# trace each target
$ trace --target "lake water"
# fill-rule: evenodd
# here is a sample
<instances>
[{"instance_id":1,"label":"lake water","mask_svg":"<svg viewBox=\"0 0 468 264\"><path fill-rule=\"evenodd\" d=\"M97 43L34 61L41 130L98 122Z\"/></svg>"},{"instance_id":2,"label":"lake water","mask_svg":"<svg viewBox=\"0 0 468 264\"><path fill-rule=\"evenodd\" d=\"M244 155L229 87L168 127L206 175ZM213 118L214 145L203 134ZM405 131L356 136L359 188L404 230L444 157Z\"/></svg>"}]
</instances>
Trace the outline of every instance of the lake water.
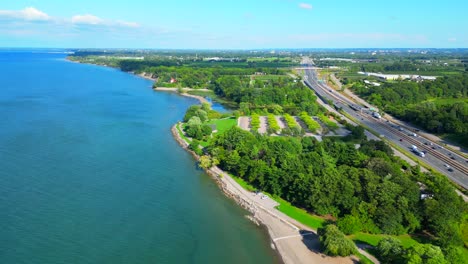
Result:
<instances>
[{"instance_id":1,"label":"lake water","mask_svg":"<svg viewBox=\"0 0 468 264\"><path fill-rule=\"evenodd\" d=\"M182 118L188 106L197 102L193 99L169 93L153 92L149 81L109 68L66 62L64 54L25 51L15 52L5 50L0 53L0 263L248 263L273 263L277 261L266 234L243 216L247 213L230 200L224 197L212 179L196 168L194 161L172 138L169 127Z\"/></svg>"}]
</instances>

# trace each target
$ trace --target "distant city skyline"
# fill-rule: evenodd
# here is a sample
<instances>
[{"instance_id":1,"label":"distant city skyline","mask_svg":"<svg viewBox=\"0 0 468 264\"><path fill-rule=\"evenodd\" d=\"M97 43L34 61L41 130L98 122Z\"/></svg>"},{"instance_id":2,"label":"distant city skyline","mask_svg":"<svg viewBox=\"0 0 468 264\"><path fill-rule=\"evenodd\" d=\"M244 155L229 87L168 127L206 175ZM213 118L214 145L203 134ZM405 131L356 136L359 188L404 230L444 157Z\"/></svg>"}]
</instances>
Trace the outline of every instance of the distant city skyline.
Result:
<instances>
[{"instance_id":1,"label":"distant city skyline","mask_svg":"<svg viewBox=\"0 0 468 264\"><path fill-rule=\"evenodd\" d=\"M188 0L170 1L152 1L142 0L105 2L101 1L16 0L5 2L0 5L0 47L102 48L192 49L241 49L298 48L468 48L468 18L464 15L468 7L468 2L449 0L438 3L434 1L406 1L398 0L382 4L371 0L354 1L326 1L264 0L252 1L242 0L225 2L210 0L197 2Z\"/></svg>"}]
</instances>

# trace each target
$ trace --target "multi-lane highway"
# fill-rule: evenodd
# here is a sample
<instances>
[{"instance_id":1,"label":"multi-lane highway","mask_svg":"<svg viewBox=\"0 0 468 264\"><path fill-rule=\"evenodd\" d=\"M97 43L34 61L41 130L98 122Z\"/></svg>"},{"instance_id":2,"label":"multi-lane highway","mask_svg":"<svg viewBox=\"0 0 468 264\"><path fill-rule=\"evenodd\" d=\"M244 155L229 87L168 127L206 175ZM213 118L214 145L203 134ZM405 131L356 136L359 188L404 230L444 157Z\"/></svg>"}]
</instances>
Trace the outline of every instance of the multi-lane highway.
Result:
<instances>
[{"instance_id":1,"label":"multi-lane highway","mask_svg":"<svg viewBox=\"0 0 468 264\"><path fill-rule=\"evenodd\" d=\"M354 118L359 123L378 133L381 138L385 138L400 147L407 150L418 159L434 168L448 177L454 182L468 190L468 160L454 152L445 148L439 144L417 135L417 132L410 130L406 127L402 127L383 118L374 117L371 110L364 107L351 100L347 97L329 87L324 83L318 79L315 70L308 68L308 65L304 65L305 69L304 81L307 86L314 90L321 99L328 103L332 103L335 108L340 108ZM415 146L419 153L425 153L418 155L412 151ZM424 154L424 157L419 156Z\"/></svg>"}]
</instances>

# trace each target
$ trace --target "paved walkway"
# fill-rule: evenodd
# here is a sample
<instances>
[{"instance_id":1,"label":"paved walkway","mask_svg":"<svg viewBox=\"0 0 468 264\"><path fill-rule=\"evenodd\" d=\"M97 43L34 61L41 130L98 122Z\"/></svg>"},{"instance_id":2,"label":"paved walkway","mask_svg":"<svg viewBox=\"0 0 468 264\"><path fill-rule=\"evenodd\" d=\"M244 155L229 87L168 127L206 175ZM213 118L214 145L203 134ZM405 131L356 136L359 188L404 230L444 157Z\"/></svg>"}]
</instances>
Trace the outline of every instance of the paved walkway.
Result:
<instances>
[{"instance_id":1,"label":"paved walkway","mask_svg":"<svg viewBox=\"0 0 468 264\"><path fill-rule=\"evenodd\" d=\"M254 216L262 222L267 228L272 240L272 246L276 248L280 253L285 263L295 263L299 264L306 263L323 263L338 264L355 263L359 260L355 257L329 257L319 252L320 245L316 231L298 222L274 208L279 204L269 197L265 198L263 194L255 194L244 189L232 178L217 167L213 167L212 171L219 175L222 175L221 180L225 183L225 187L232 193L237 195L251 206L254 210ZM372 260L377 264L379 264L378 260L363 250L359 249L360 253Z\"/></svg>"}]
</instances>

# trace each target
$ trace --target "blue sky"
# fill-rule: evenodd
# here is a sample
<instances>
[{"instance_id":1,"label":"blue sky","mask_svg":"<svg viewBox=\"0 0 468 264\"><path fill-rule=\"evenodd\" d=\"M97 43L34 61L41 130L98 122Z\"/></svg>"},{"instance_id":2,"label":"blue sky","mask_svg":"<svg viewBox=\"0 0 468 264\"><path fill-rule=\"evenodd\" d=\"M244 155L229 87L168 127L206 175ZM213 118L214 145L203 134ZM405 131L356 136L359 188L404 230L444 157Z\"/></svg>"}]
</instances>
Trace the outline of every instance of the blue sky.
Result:
<instances>
[{"instance_id":1,"label":"blue sky","mask_svg":"<svg viewBox=\"0 0 468 264\"><path fill-rule=\"evenodd\" d=\"M207 0L199 1L183 0L161 1L137 0L128 1L118 0L17 0L0 2L0 47L56 47L79 48L175 48L236 49L279 48L375 48L433 47L437 48L468 47L468 17L465 13L468 9L468 1L454 0L437 1L409 0L395 0L391 1L367 0L356 1L340 0L246 0L224 1Z\"/></svg>"}]
</instances>

